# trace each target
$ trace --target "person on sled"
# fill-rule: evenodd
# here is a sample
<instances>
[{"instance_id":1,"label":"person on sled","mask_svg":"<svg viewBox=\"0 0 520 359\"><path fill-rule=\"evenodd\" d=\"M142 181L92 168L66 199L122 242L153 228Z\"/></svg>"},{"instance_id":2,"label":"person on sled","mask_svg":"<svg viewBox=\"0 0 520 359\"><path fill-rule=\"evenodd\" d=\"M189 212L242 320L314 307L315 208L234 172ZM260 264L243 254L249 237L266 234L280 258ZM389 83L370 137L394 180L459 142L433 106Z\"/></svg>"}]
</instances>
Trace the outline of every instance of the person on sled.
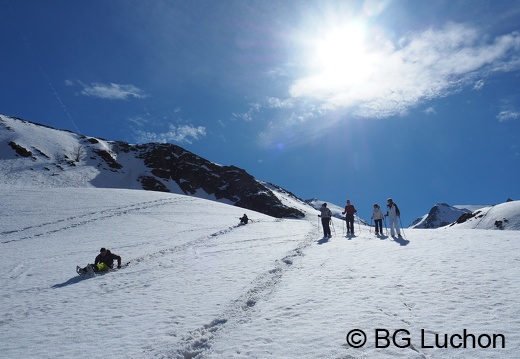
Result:
<instances>
[{"instance_id":1,"label":"person on sled","mask_svg":"<svg viewBox=\"0 0 520 359\"><path fill-rule=\"evenodd\" d=\"M121 268L121 257L115 254L103 247L100 249L100 253L95 258L94 264L88 264L85 268L81 268L78 272L87 273L88 270L89 265L94 272L102 272L112 270L114 265L114 260L117 260L117 269Z\"/></svg>"},{"instance_id":2,"label":"person on sled","mask_svg":"<svg viewBox=\"0 0 520 359\"><path fill-rule=\"evenodd\" d=\"M243 217L240 218L240 224L243 225L247 224L249 220L249 219L245 213L243 216Z\"/></svg>"}]
</instances>

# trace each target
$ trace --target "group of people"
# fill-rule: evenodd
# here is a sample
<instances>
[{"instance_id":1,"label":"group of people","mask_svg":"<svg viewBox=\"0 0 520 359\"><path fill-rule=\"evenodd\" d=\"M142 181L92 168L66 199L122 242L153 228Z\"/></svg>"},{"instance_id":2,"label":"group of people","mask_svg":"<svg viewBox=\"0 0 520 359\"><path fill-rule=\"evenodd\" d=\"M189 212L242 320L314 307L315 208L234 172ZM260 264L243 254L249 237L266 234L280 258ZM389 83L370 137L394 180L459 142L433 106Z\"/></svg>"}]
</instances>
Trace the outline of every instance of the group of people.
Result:
<instances>
[{"instance_id":1,"label":"group of people","mask_svg":"<svg viewBox=\"0 0 520 359\"><path fill-rule=\"evenodd\" d=\"M391 236L397 235L401 238L399 223L400 210L390 197L387 202L387 211L385 215L378 204L374 204L374 209L371 218L375 223L375 235L383 234L382 222L385 216L388 216L390 224ZM121 257L115 254L103 247L95 259L94 264L89 264L83 268L76 268L79 274L87 273L90 268L95 272L101 272L113 269L114 263L117 259L117 268L121 268ZM330 224L332 217L332 211L327 207L327 203L323 203L320 209L320 215L324 233L324 237L328 238L332 238ZM343 212L345 218L347 230L347 234L354 235L354 214L358 212L348 199ZM251 220L245 214L240 219L240 224L245 225Z\"/></svg>"},{"instance_id":2,"label":"group of people","mask_svg":"<svg viewBox=\"0 0 520 359\"><path fill-rule=\"evenodd\" d=\"M399 223L400 212L398 206L393 201L391 197L387 201L387 210L385 214L383 212L378 204L374 204L373 212L371 217L374 221L375 225L375 235L383 235L383 219L388 216L391 236L394 237L397 233L397 237L401 237L401 233ZM332 237L331 233L330 224L332 217L332 211L327 207L327 203L323 203L320 209L320 214L318 215L321 219L324 235L327 239ZM347 235L354 235L354 215L357 211L354 206L348 199L343 212L340 212L345 215L345 218L347 230Z\"/></svg>"}]
</instances>

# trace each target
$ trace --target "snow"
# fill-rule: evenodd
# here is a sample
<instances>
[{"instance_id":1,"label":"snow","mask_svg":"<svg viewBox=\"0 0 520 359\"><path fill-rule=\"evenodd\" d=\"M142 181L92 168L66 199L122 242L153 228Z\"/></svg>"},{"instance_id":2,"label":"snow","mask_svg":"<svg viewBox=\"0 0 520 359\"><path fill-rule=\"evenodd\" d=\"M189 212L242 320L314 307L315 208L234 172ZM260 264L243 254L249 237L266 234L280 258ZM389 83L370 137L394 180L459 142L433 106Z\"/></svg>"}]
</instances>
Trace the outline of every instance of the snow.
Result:
<instances>
[{"instance_id":1,"label":"snow","mask_svg":"<svg viewBox=\"0 0 520 359\"><path fill-rule=\"evenodd\" d=\"M472 211L464 208L459 208L443 203L438 203L430 210L429 214L424 216L413 223L409 228L424 228L422 229L431 228L438 228L452 223L456 221L464 214Z\"/></svg>"},{"instance_id":2,"label":"snow","mask_svg":"<svg viewBox=\"0 0 520 359\"><path fill-rule=\"evenodd\" d=\"M503 223L500 229L511 230L520 230L520 201L511 201L499 204L482 208L473 212L475 216L462 223L453 225L452 228L490 229L497 229L495 222L500 221Z\"/></svg>"},{"instance_id":3,"label":"snow","mask_svg":"<svg viewBox=\"0 0 520 359\"><path fill-rule=\"evenodd\" d=\"M335 358L339 359L386 358L515 358L520 348L520 310L517 295L520 289L520 256L518 234L520 227L520 201L514 201L478 209L478 215L461 224L430 230L404 229L405 238L375 237L366 221L356 217L356 237L344 238L343 206L328 202L334 217L332 240L322 240L317 213L323 201L313 200L309 206L274 185L267 185L282 202L307 214L305 219L278 219L215 201L209 194L197 193L200 198L168 193L137 190L135 178L150 173L144 164L135 165L132 154L118 153L118 162L133 165L127 172L105 171L102 162L91 163L89 152L82 161L87 165L59 168L55 157L70 153L85 140L82 136L0 116L3 129L0 133L0 252L3 268L0 274L0 357L8 359L29 358L277 358ZM79 277L74 269L92 262L103 246L122 256L126 268L93 277ZM32 151L37 160L16 158L7 142L14 141ZM365 331L368 339L363 347L355 348L347 343L348 334L357 329ZM466 348L455 348L465 333L481 339L480 346L466 342ZM247 226L237 226L244 212L253 220ZM111 143L101 140L91 146L106 151ZM497 339L491 348L482 348L487 338ZM398 330L393 343L383 338L386 329L391 337ZM169 190L179 190L176 182L167 183ZM454 340L444 349L445 335ZM498 220L504 221L499 230L494 223Z\"/></svg>"},{"instance_id":4,"label":"snow","mask_svg":"<svg viewBox=\"0 0 520 359\"><path fill-rule=\"evenodd\" d=\"M245 211L253 222L245 226L237 226L244 209L203 199L174 194L123 189L10 187L0 186L1 203L0 246L3 268L0 274L0 352L2 358L106 358L147 358L492 358L515 358L520 348L520 306L517 301L520 288L520 244L517 230L469 229L467 224L430 230L404 229L405 238L375 237L369 228L361 223L356 237L345 239L343 221L334 217L334 237L321 245L316 210L287 196L285 200L301 207L308 214L306 219L276 219L250 211ZM75 272L76 266L92 262L101 247L107 247L129 264L127 268L94 277L80 277ZM517 226L518 201L488 208L489 223L496 217L508 217L510 226ZM366 331L367 341L363 347L355 348L347 344L347 336L354 328ZM466 348L457 348L465 331L481 341L474 349L470 338ZM382 339L385 329L392 333L401 330L394 343ZM483 348L487 338L496 338L496 348ZM448 348L436 348L445 342L444 334L454 337Z\"/></svg>"}]
</instances>

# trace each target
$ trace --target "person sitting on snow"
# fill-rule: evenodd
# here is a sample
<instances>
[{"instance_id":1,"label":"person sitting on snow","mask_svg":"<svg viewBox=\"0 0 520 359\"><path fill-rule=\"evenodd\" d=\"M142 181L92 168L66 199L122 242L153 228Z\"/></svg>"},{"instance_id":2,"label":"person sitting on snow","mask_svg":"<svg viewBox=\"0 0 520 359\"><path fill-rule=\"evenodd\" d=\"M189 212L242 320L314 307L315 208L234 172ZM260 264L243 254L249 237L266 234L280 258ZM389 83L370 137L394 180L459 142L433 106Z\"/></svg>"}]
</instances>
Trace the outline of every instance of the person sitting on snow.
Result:
<instances>
[{"instance_id":1,"label":"person sitting on snow","mask_svg":"<svg viewBox=\"0 0 520 359\"><path fill-rule=\"evenodd\" d=\"M95 264L98 268L98 271L107 271L114 268L113 267L114 263L113 265L114 260L117 260L118 264L117 268L121 268L121 257L115 254L111 253L111 251L104 248L101 248L100 253L95 259Z\"/></svg>"},{"instance_id":2,"label":"person sitting on snow","mask_svg":"<svg viewBox=\"0 0 520 359\"><path fill-rule=\"evenodd\" d=\"M81 272L87 273L89 265L94 272L99 272L108 271L113 268L114 264L114 260L117 260L117 268L121 268L121 256L111 253L111 251L101 247L100 252L101 253L96 256L94 264L88 264L87 267L81 269Z\"/></svg>"},{"instance_id":3,"label":"person sitting on snow","mask_svg":"<svg viewBox=\"0 0 520 359\"><path fill-rule=\"evenodd\" d=\"M244 225L248 223L249 219L245 213L243 216L243 217L240 218L240 224L244 224Z\"/></svg>"}]
</instances>

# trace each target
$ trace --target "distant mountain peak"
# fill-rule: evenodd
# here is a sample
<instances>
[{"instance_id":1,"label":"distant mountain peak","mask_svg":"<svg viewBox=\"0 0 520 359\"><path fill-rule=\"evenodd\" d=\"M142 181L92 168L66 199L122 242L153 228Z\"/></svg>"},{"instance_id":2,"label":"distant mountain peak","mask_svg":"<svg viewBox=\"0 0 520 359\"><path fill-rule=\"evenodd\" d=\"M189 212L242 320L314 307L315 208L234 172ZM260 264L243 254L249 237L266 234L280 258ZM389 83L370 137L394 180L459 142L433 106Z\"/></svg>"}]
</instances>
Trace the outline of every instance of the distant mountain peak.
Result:
<instances>
[{"instance_id":1,"label":"distant mountain peak","mask_svg":"<svg viewBox=\"0 0 520 359\"><path fill-rule=\"evenodd\" d=\"M442 227L450 224L454 222L465 213L472 213L468 209L451 206L445 203L438 203L432 207L428 214L414 221L410 227L413 228L430 229Z\"/></svg>"},{"instance_id":2,"label":"distant mountain peak","mask_svg":"<svg viewBox=\"0 0 520 359\"><path fill-rule=\"evenodd\" d=\"M516 201L509 199L505 202L490 206L466 205L468 206L451 206L445 203L439 203L434 206L428 214L416 220L410 227L422 229L433 229L447 226L455 228L466 229L510 230L520 230L520 201Z\"/></svg>"}]
</instances>

